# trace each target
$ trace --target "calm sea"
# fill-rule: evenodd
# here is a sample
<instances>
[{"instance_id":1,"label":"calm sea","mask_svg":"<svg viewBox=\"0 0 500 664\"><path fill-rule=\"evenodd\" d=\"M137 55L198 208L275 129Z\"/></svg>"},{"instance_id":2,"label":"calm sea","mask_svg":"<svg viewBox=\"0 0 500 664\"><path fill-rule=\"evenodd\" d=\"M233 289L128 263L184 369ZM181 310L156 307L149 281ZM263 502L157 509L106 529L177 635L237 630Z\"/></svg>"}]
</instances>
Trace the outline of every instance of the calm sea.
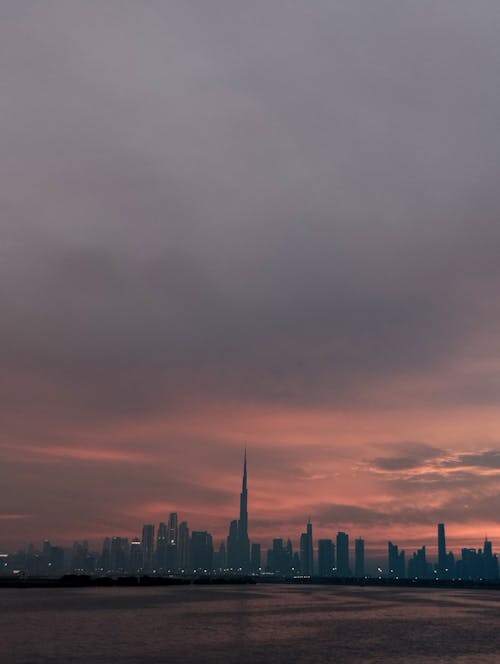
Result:
<instances>
[{"instance_id":1,"label":"calm sea","mask_svg":"<svg viewBox=\"0 0 500 664\"><path fill-rule=\"evenodd\" d=\"M152 662L257 663L325 662L414 663L437 662L500 663L500 593L488 591L307 586L260 585L255 586L203 587L117 588L0 590L0 663L131 663Z\"/></svg>"}]
</instances>

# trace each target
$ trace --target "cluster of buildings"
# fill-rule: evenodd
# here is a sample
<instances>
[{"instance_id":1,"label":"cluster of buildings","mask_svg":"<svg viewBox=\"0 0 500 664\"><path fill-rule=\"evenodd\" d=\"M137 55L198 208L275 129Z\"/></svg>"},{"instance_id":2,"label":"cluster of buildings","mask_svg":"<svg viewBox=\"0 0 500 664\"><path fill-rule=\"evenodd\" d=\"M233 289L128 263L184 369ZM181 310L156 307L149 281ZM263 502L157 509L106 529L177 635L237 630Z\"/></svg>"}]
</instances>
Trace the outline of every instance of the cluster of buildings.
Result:
<instances>
[{"instance_id":1,"label":"cluster of buildings","mask_svg":"<svg viewBox=\"0 0 500 664\"><path fill-rule=\"evenodd\" d=\"M300 536L298 549L294 550L291 540L274 539L271 548L263 552L260 544L250 542L248 531L247 461L245 452L239 518L231 521L227 538L215 549L211 533L204 531L190 531L186 521L179 522L177 513L171 513L167 521L159 524L157 528L152 524L145 524L142 529L142 536L131 539L116 536L104 539L101 551L93 551L86 542L75 542L70 551L44 541L41 551L32 547L14 554L0 554L0 574L24 573L35 576L58 575L65 573L113 575L198 575L202 574L231 575L273 575L279 577L365 577L365 543L363 538L355 538L352 552L348 533L338 532L335 539L319 539L315 547L312 522L308 521L305 531ZM377 568L376 575L389 578L446 579L499 579L499 567L497 555L493 553L491 541L486 540L482 549L463 548L461 558L457 560L451 551L447 551L444 524L438 524L438 560L434 563L428 562L425 545L407 558L406 553L395 544L388 542L387 564Z\"/></svg>"},{"instance_id":2,"label":"cluster of buildings","mask_svg":"<svg viewBox=\"0 0 500 664\"><path fill-rule=\"evenodd\" d=\"M467 580L480 579L490 580L499 579L499 565L497 555L493 553L491 541L485 539L483 548L462 548L460 560L456 558L453 552L447 550L444 523L438 524L438 560L434 563L428 562L425 545L414 552L407 562L405 552L392 542L388 542L388 563L386 574L389 578L446 579L463 579Z\"/></svg>"}]
</instances>

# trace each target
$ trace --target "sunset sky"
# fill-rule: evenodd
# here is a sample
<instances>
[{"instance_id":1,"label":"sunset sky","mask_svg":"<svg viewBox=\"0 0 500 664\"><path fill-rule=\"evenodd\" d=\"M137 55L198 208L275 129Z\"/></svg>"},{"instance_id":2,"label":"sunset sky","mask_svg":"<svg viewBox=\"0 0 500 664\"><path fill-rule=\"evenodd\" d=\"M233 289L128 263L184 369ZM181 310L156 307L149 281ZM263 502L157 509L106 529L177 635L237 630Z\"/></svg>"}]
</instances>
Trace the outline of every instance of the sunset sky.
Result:
<instances>
[{"instance_id":1,"label":"sunset sky","mask_svg":"<svg viewBox=\"0 0 500 664\"><path fill-rule=\"evenodd\" d=\"M497 0L72 0L0 0L0 360L0 551L49 538L55 543L140 533L143 523L163 521L174 510L194 529L210 529L217 543L238 513L243 451L248 449L250 538L266 544L274 535L297 539L310 515L317 536L333 536L340 528L376 547L390 539L408 546L434 543L436 522L445 521L451 543L480 545L486 533L500 549L500 6Z\"/></svg>"}]
</instances>

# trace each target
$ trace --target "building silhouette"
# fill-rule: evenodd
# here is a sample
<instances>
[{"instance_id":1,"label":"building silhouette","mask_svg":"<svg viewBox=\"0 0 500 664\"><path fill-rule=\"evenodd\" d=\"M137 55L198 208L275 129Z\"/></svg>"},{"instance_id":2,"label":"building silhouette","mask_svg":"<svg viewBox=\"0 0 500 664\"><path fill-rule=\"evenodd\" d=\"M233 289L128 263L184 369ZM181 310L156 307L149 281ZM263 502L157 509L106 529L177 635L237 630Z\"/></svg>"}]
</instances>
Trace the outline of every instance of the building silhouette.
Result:
<instances>
[{"instance_id":1,"label":"building silhouette","mask_svg":"<svg viewBox=\"0 0 500 664\"><path fill-rule=\"evenodd\" d=\"M27 549L11 554L0 553L0 577L21 572L34 576L55 576L70 572L74 574L125 575L148 575L273 574L280 577L312 576L317 572L321 577L336 576L345 578L353 576L350 564L349 535L341 530L337 533L336 542L326 538L318 540L317 567L315 561L312 521L309 517L305 531L300 535L299 548L294 551L291 539L274 538L264 565L260 543L250 543L248 533L247 450L244 454L239 518L231 521L227 538L214 553L212 536L206 529L191 532L186 521L178 522L178 512L171 512L168 519L159 523L155 543L155 525L146 523L142 529L142 538L136 537L131 540L122 536L105 537L100 551L90 551L87 542L74 542L73 548L54 547L48 539L44 540L40 550L30 544ZM413 553L407 562L405 552L389 540L387 555L387 569L379 569L375 576L395 579L480 581L499 583L499 562L491 541L485 538L483 548L462 548L460 558L455 559L453 552L447 550L445 524L437 523L437 560L429 562L425 545ZM354 577L366 577L364 538L358 537L354 543Z\"/></svg>"},{"instance_id":2,"label":"building silhouette","mask_svg":"<svg viewBox=\"0 0 500 664\"><path fill-rule=\"evenodd\" d=\"M425 545L412 554L412 558L408 562L408 575L410 578L423 579L427 579L432 577L432 572L431 565L427 562L426 551L426 547Z\"/></svg>"},{"instance_id":3,"label":"building silhouette","mask_svg":"<svg viewBox=\"0 0 500 664\"><path fill-rule=\"evenodd\" d=\"M114 536L111 540L110 553L110 566L111 570L121 573L125 573L128 569L129 561L129 545L128 538L118 537Z\"/></svg>"},{"instance_id":4,"label":"building silhouette","mask_svg":"<svg viewBox=\"0 0 500 664\"><path fill-rule=\"evenodd\" d=\"M166 569L170 572L175 572L178 568L178 517L177 513L171 513L169 517L167 546L166 549Z\"/></svg>"},{"instance_id":5,"label":"building silhouette","mask_svg":"<svg viewBox=\"0 0 500 664\"><path fill-rule=\"evenodd\" d=\"M231 570L236 570L240 567L239 560L239 547L238 526L238 522L236 519L230 522L229 531L227 539L227 567Z\"/></svg>"},{"instance_id":6,"label":"building silhouette","mask_svg":"<svg viewBox=\"0 0 500 664\"><path fill-rule=\"evenodd\" d=\"M346 577L351 576L351 573L349 561L349 535L342 531L338 531L336 539L337 569L337 574L342 577Z\"/></svg>"},{"instance_id":7,"label":"building silhouette","mask_svg":"<svg viewBox=\"0 0 500 664\"><path fill-rule=\"evenodd\" d=\"M252 543L251 547L250 568L252 573L257 574L261 571L261 545L258 543Z\"/></svg>"},{"instance_id":8,"label":"building silhouette","mask_svg":"<svg viewBox=\"0 0 500 664\"><path fill-rule=\"evenodd\" d=\"M190 547L189 528L186 521L182 521L179 525L178 534L178 569L183 573L189 568L189 555Z\"/></svg>"},{"instance_id":9,"label":"building silhouette","mask_svg":"<svg viewBox=\"0 0 500 664\"><path fill-rule=\"evenodd\" d=\"M320 539L318 542L318 575L324 577L333 575L335 566L335 545L331 539Z\"/></svg>"},{"instance_id":10,"label":"building silhouette","mask_svg":"<svg viewBox=\"0 0 500 664\"><path fill-rule=\"evenodd\" d=\"M227 567L226 546L224 542L221 542L218 551L214 552L213 561L213 566L214 570L218 573L223 573Z\"/></svg>"},{"instance_id":11,"label":"building silhouette","mask_svg":"<svg viewBox=\"0 0 500 664\"><path fill-rule=\"evenodd\" d=\"M388 544L388 571L387 575L391 578L405 578L406 574L406 570L405 551L399 551L398 546L389 541Z\"/></svg>"},{"instance_id":12,"label":"building silhouette","mask_svg":"<svg viewBox=\"0 0 500 664\"><path fill-rule=\"evenodd\" d=\"M142 572L143 564L143 557L142 544L140 538L136 537L132 539L130 544L129 567L129 572L133 574L139 574Z\"/></svg>"},{"instance_id":13,"label":"building silhouette","mask_svg":"<svg viewBox=\"0 0 500 664\"><path fill-rule=\"evenodd\" d=\"M206 531L193 531L191 537L190 570L194 573L208 574L213 571L213 547L212 536Z\"/></svg>"},{"instance_id":14,"label":"building silhouette","mask_svg":"<svg viewBox=\"0 0 500 664\"><path fill-rule=\"evenodd\" d=\"M306 533L302 533L300 539L300 567L302 574L309 575L313 575L314 570L313 541L312 524L309 518L306 528Z\"/></svg>"},{"instance_id":15,"label":"building silhouette","mask_svg":"<svg viewBox=\"0 0 500 664\"><path fill-rule=\"evenodd\" d=\"M444 575L445 570L447 566L446 542L445 535L445 527L444 523L438 523L438 561L437 570L440 575Z\"/></svg>"},{"instance_id":16,"label":"building silhouette","mask_svg":"<svg viewBox=\"0 0 500 664\"><path fill-rule=\"evenodd\" d=\"M249 555L250 551L250 547L248 531L248 502L247 479L247 462L246 449L244 455L244 459L242 485L242 490L240 496L240 515L238 523L238 530L237 534L238 542L238 563L237 567L242 570L248 572L250 565Z\"/></svg>"},{"instance_id":17,"label":"building silhouette","mask_svg":"<svg viewBox=\"0 0 500 664\"><path fill-rule=\"evenodd\" d=\"M455 571L455 562L453 553L446 551L445 523L438 523L438 559L436 567L436 572L439 578L453 578Z\"/></svg>"},{"instance_id":18,"label":"building silhouette","mask_svg":"<svg viewBox=\"0 0 500 664\"><path fill-rule=\"evenodd\" d=\"M482 570L484 578L490 580L499 578L499 565L497 555L493 554L491 541L485 540L483 550L483 568Z\"/></svg>"},{"instance_id":19,"label":"building silhouette","mask_svg":"<svg viewBox=\"0 0 500 664\"><path fill-rule=\"evenodd\" d=\"M156 556L156 568L161 572L165 572L167 569L167 553L168 531L168 527L164 522L160 522L158 526L157 533Z\"/></svg>"},{"instance_id":20,"label":"building silhouette","mask_svg":"<svg viewBox=\"0 0 500 664\"><path fill-rule=\"evenodd\" d=\"M154 533L155 529L154 525L150 524L146 524L143 526L142 535L143 563L143 567L144 571L148 573L152 572L153 568L154 546Z\"/></svg>"},{"instance_id":21,"label":"building silhouette","mask_svg":"<svg viewBox=\"0 0 500 664\"><path fill-rule=\"evenodd\" d=\"M354 573L355 577L360 578L365 576L365 544L364 539L358 537L355 541L355 571Z\"/></svg>"}]
</instances>

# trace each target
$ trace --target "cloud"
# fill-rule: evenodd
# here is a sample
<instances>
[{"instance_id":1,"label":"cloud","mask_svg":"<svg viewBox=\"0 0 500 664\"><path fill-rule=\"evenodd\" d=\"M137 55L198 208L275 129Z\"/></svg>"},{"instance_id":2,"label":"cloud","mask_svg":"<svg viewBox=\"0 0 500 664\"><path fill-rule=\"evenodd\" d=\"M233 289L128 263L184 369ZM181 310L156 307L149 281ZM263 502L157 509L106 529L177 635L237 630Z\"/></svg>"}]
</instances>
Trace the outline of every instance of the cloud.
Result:
<instances>
[{"instance_id":1,"label":"cloud","mask_svg":"<svg viewBox=\"0 0 500 664\"><path fill-rule=\"evenodd\" d=\"M449 460L449 466L460 466L470 468L483 468L495 470L500 470L500 450L491 449L476 453L471 453L459 454L456 459Z\"/></svg>"},{"instance_id":2,"label":"cloud","mask_svg":"<svg viewBox=\"0 0 500 664\"><path fill-rule=\"evenodd\" d=\"M498 491L491 491L486 492L461 494L453 498L446 499L435 505L424 504L420 507L408 504L400 505L395 501L391 506L364 507L354 504L332 504L316 505L314 511L320 527L344 527L349 526L357 528L384 528L388 532L394 526L404 526L407 530L407 537L411 538L412 527L417 529L422 525L431 526L444 521L455 524L481 524L495 518L494 516L499 507Z\"/></svg>"},{"instance_id":3,"label":"cloud","mask_svg":"<svg viewBox=\"0 0 500 664\"><path fill-rule=\"evenodd\" d=\"M396 444L394 447L396 454L392 456L377 457L365 464L369 471L380 475L391 492L400 497L404 496L428 494L431 501L437 499L443 501L451 490L463 493L457 495L471 495L473 501L485 491L489 492L500 489L500 450L493 449L471 452L458 452L436 448L426 444L418 444L414 447L410 444ZM408 449L407 456L400 456L400 450Z\"/></svg>"},{"instance_id":4,"label":"cloud","mask_svg":"<svg viewBox=\"0 0 500 664\"><path fill-rule=\"evenodd\" d=\"M414 469L419 467L426 462L441 457L444 452L440 449L424 443L418 442L405 442L383 446L386 452L391 451L394 455L373 458L370 462L376 469L384 471L393 471Z\"/></svg>"},{"instance_id":5,"label":"cloud","mask_svg":"<svg viewBox=\"0 0 500 664\"><path fill-rule=\"evenodd\" d=\"M310 12L297 7L283 15L276 4L249 10L222 1L215 4L216 22L200 4L139 7L110 4L96 26L94 5L53 2L46 9L10 13L3 47L17 53L25 31L31 32L30 46L7 68L6 120L0 128L8 140L3 175L8 234L1 299L5 322L2 331L3 364L15 370L22 366L27 381L49 380L52 398L82 417L159 409L197 393L299 403L350 403L369 398L379 381L443 371L489 327L498 325L494 307L469 295L471 291L495 294L499 276L493 249L498 241L496 175L499 164L489 136L496 129L487 109L497 107L494 64L497 50L485 5L483 20L472 21L466 4L456 2L446 21L428 4L420 10L346 9L337 4ZM431 399L473 399L480 382L463 376L461 386L445 380ZM42 87L36 83L45 70L53 72ZM352 50L358 35L363 51ZM484 102L470 109L471 98Z\"/></svg>"},{"instance_id":6,"label":"cloud","mask_svg":"<svg viewBox=\"0 0 500 664\"><path fill-rule=\"evenodd\" d=\"M477 483L487 488L497 468L494 434L500 394L499 333L500 154L497 147L500 57L498 12L489 0L406 3L390 0L373 3L318 2L313 6L226 0L135 3L129 0L23 3L8 0L0 6L0 64L3 89L0 112L2 229L0 253L0 418L2 422L0 465L16 474L0 491L0 501L14 514L41 509L40 529L51 529L50 517L63 508L54 530L83 528L99 530L127 522L119 503L136 515L142 506L186 504L194 518L212 507L227 516L239 479L232 460L246 441L255 443L256 476L260 473L259 508L270 515L273 490L281 496L285 521L305 505L360 495L360 507L378 496L417 492ZM372 442L414 439L430 441L380 448Z\"/></svg>"}]
</instances>

